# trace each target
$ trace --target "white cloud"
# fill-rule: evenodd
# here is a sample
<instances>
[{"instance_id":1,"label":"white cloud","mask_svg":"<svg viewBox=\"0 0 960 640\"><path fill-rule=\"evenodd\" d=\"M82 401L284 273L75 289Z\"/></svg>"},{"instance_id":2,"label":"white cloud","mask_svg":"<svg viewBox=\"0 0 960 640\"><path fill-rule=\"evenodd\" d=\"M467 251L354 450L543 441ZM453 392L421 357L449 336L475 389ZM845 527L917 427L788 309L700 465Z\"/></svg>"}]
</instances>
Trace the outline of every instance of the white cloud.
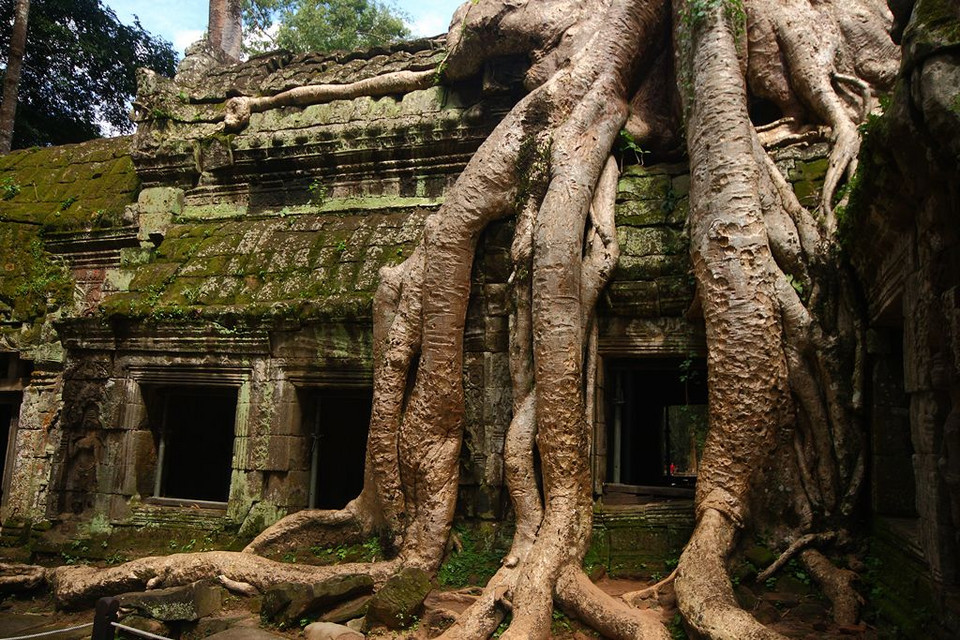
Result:
<instances>
[{"instance_id":1,"label":"white cloud","mask_svg":"<svg viewBox=\"0 0 960 640\"><path fill-rule=\"evenodd\" d=\"M448 32L447 31L451 16L436 12L428 12L417 16L410 22L407 25L415 37L434 36Z\"/></svg>"},{"instance_id":2,"label":"white cloud","mask_svg":"<svg viewBox=\"0 0 960 640\"><path fill-rule=\"evenodd\" d=\"M186 47L202 38L205 32L203 29L190 29L186 30L180 30L173 33L173 45L175 50L179 52L182 57L186 48Z\"/></svg>"}]
</instances>

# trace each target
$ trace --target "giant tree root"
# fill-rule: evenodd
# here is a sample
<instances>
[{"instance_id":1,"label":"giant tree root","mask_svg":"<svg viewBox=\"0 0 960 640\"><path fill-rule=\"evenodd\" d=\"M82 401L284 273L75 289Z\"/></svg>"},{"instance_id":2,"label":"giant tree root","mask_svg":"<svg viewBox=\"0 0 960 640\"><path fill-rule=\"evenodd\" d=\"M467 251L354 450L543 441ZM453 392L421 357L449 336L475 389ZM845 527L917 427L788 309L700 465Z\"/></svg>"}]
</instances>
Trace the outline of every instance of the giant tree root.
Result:
<instances>
[{"instance_id":1,"label":"giant tree root","mask_svg":"<svg viewBox=\"0 0 960 640\"><path fill-rule=\"evenodd\" d=\"M434 70L416 72L410 71L399 71L385 74L347 84L329 84L300 86L271 96L255 97L238 97L227 100L224 122L227 131L235 131L243 129L248 123L252 113L258 113L285 106L304 106L337 100L350 99L365 96L378 96L407 93L413 90L427 88L435 84L438 78Z\"/></svg>"},{"instance_id":2,"label":"giant tree root","mask_svg":"<svg viewBox=\"0 0 960 640\"><path fill-rule=\"evenodd\" d=\"M301 510L283 518L260 533L243 549L243 553L262 554L267 552L280 553L291 549L307 547L315 545L326 546L337 544L351 544L363 541L370 536L373 530L369 523L363 522L349 507L339 511L315 510Z\"/></svg>"},{"instance_id":3,"label":"giant tree root","mask_svg":"<svg viewBox=\"0 0 960 640\"><path fill-rule=\"evenodd\" d=\"M737 528L731 520L718 510L708 508L699 516L697 526L680 559L675 587L682 615L689 625L698 633L715 640L786 640L783 636L765 627L738 605L727 573L726 562L735 542Z\"/></svg>"},{"instance_id":4,"label":"giant tree root","mask_svg":"<svg viewBox=\"0 0 960 640\"><path fill-rule=\"evenodd\" d=\"M855 589L854 584L859 577L856 573L847 569L838 568L832 562L816 549L805 549L800 555L802 562L830 600L833 606L833 619L839 625L855 625L859 620L859 613L862 599Z\"/></svg>"},{"instance_id":5,"label":"giant tree root","mask_svg":"<svg viewBox=\"0 0 960 640\"><path fill-rule=\"evenodd\" d=\"M855 372L859 327L841 270L828 266L834 241L833 197L842 178L855 170L859 140L855 123L872 109L872 86L883 85L896 59L889 41L890 14L877 3L855 1L842 6L828 2L747 0L745 17L729 6L682 0L675 4L676 40L684 45L679 76L691 89L684 94L691 170L691 250L707 332L711 428L699 469L695 531L681 557L675 586L681 612L690 626L707 638L781 638L738 608L725 565L753 505L754 487L782 428L795 429L796 463L775 465L778 481L788 485L803 528L814 527L816 518L847 510L863 479L859 463L862 441L856 434L854 408L842 398L855 398L859 374L843 374L838 362L849 362ZM748 115L739 45L745 27L749 38L747 81L754 92L775 102L791 118L806 106L832 130L832 143L819 220L805 211L765 151ZM845 100L847 86L855 86L854 104Z\"/></svg>"},{"instance_id":6,"label":"giant tree root","mask_svg":"<svg viewBox=\"0 0 960 640\"><path fill-rule=\"evenodd\" d=\"M47 579L48 570L38 566L9 563L0 563L0 592L8 592L27 591L42 586Z\"/></svg>"},{"instance_id":7,"label":"giant tree root","mask_svg":"<svg viewBox=\"0 0 960 640\"><path fill-rule=\"evenodd\" d=\"M250 585L261 591L281 582L313 584L335 576L354 574L369 575L379 586L399 568L396 561L373 563L351 563L329 566L296 565L269 560L256 555L240 552L210 551L195 553L183 553L167 556L142 558L113 567L64 566L49 570L47 576L59 607L70 608L89 606L101 596L187 584L199 580L224 576L230 581Z\"/></svg>"},{"instance_id":8,"label":"giant tree root","mask_svg":"<svg viewBox=\"0 0 960 640\"><path fill-rule=\"evenodd\" d=\"M803 551L807 547L815 543L821 543L831 541L837 536L836 532L826 532L821 534L808 534L803 536L792 542L784 552L772 563L757 575L756 582L763 582L772 576L791 560L795 555Z\"/></svg>"}]
</instances>

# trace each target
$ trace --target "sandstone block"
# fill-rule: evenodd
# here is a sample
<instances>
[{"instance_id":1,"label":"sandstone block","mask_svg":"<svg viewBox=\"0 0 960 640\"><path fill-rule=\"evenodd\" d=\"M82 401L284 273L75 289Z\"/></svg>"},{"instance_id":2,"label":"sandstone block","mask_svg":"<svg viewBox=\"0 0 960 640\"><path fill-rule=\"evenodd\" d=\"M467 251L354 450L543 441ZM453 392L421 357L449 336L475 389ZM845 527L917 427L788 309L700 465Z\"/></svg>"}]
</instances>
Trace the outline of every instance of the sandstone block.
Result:
<instances>
[{"instance_id":1,"label":"sandstone block","mask_svg":"<svg viewBox=\"0 0 960 640\"><path fill-rule=\"evenodd\" d=\"M133 609L140 615L165 622L178 621L194 621L210 615L221 608L222 600L222 588L208 581L199 581L188 585L144 592L130 593L120 596L121 606Z\"/></svg>"},{"instance_id":2,"label":"sandstone block","mask_svg":"<svg viewBox=\"0 0 960 640\"><path fill-rule=\"evenodd\" d=\"M421 611L424 600L432 588L428 573L410 566L389 579L370 601L365 619L364 630L382 626L391 629L400 629L412 624Z\"/></svg>"},{"instance_id":3,"label":"sandstone block","mask_svg":"<svg viewBox=\"0 0 960 640\"><path fill-rule=\"evenodd\" d=\"M306 640L362 640L364 635L346 626L330 622L315 622L305 627L303 631Z\"/></svg>"}]
</instances>

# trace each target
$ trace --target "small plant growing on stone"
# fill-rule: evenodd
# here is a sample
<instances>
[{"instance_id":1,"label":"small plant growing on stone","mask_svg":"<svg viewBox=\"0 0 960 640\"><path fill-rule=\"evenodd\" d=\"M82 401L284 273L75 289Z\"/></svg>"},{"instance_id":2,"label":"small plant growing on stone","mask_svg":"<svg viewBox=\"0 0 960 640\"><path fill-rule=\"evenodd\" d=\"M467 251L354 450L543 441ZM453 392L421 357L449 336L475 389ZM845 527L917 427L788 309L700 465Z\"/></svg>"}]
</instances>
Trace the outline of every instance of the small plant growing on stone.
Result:
<instances>
[{"instance_id":1,"label":"small plant growing on stone","mask_svg":"<svg viewBox=\"0 0 960 640\"><path fill-rule=\"evenodd\" d=\"M0 184L0 196L4 201L9 200L17 196L21 190L21 185L11 176L7 176Z\"/></svg>"},{"instance_id":2,"label":"small plant growing on stone","mask_svg":"<svg viewBox=\"0 0 960 640\"><path fill-rule=\"evenodd\" d=\"M64 211L74 204L78 199L76 196L69 196L60 202L59 211Z\"/></svg>"},{"instance_id":3,"label":"small plant growing on stone","mask_svg":"<svg viewBox=\"0 0 960 640\"><path fill-rule=\"evenodd\" d=\"M642 166L644 165L644 155L651 153L642 148L630 132L625 129L620 130L618 140L618 146L623 156L628 152L632 152L637 162ZM621 162L621 171L622 169L622 160Z\"/></svg>"},{"instance_id":4,"label":"small plant growing on stone","mask_svg":"<svg viewBox=\"0 0 960 640\"><path fill-rule=\"evenodd\" d=\"M340 240L335 247L337 252L342 254L342 253L346 251L347 247L347 244L345 240Z\"/></svg>"},{"instance_id":5,"label":"small plant growing on stone","mask_svg":"<svg viewBox=\"0 0 960 640\"><path fill-rule=\"evenodd\" d=\"M310 195L310 201L320 207L326 200L328 193L328 188L318 179L313 180L308 187L308 191Z\"/></svg>"}]
</instances>

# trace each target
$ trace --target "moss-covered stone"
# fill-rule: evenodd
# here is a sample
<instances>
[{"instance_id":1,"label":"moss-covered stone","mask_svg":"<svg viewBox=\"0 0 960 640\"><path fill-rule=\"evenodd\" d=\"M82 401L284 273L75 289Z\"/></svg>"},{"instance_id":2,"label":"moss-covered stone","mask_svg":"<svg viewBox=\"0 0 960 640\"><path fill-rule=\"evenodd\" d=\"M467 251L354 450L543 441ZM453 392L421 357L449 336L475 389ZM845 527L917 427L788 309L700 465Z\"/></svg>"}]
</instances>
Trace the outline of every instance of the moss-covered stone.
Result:
<instances>
[{"instance_id":1,"label":"moss-covered stone","mask_svg":"<svg viewBox=\"0 0 960 640\"><path fill-rule=\"evenodd\" d=\"M45 250L37 227L23 224L5 223L0 225L0 292L0 316L9 321L23 322L38 319L46 313L48 305L61 306L69 303L73 290L73 282L66 268Z\"/></svg>"},{"instance_id":2,"label":"moss-covered stone","mask_svg":"<svg viewBox=\"0 0 960 640\"><path fill-rule=\"evenodd\" d=\"M317 215L277 216L194 222L184 219L170 227L149 264L138 261L128 291L110 296L101 307L112 316L143 317L177 315L215 317L227 311L248 316L299 317L368 315L380 268L400 262L412 252L427 212L420 208L404 208L335 216Z\"/></svg>"},{"instance_id":3,"label":"moss-covered stone","mask_svg":"<svg viewBox=\"0 0 960 640\"><path fill-rule=\"evenodd\" d=\"M181 621L194 621L211 614L220 609L222 602L222 589L209 581L201 581L184 586L159 589L147 592L125 594L121 599L121 606L128 607L147 617L166 622Z\"/></svg>"},{"instance_id":4,"label":"moss-covered stone","mask_svg":"<svg viewBox=\"0 0 960 640\"><path fill-rule=\"evenodd\" d=\"M130 137L95 140L73 145L16 151L0 158L0 207L4 220L41 225L46 230L63 230L109 226L120 223L124 207L136 200L140 184L129 153Z\"/></svg>"},{"instance_id":5,"label":"moss-covered stone","mask_svg":"<svg viewBox=\"0 0 960 640\"><path fill-rule=\"evenodd\" d=\"M904 40L909 56L916 59L922 58L938 50L960 46L960 7L952 0L918 0L914 5L913 14L904 34Z\"/></svg>"},{"instance_id":6,"label":"moss-covered stone","mask_svg":"<svg viewBox=\"0 0 960 640\"><path fill-rule=\"evenodd\" d=\"M428 574L423 570L413 567L408 567L391 577L369 602L364 624L365 630L383 627L394 630L405 628L416 622L424 600L433 587Z\"/></svg>"},{"instance_id":7,"label":"moss-covered stone","mask_svg":"<svg viewBox=\"0 0 960 640\"><path fill-rule=\"evenodd\" d=\"M670 175L665 174L653 175L625 175L618 184L618 200L645 200L662 201L672 187Z\"/></svg>"},{"instance_id":8,"label":"moss-covered stone","mask_svg":"<svg viewBox=\"0 0 960 640\"><path fill-rule=\"evenodd\" d=\"M315 616L344 601L349 600L371 593L374 587L374 582L368 575L358 574L344 574L311 585L288 583L282 583L269 588L264 595L261 607L261 619L283 626L293 625L306 616Z\"/></svg>"}]
</instances>

